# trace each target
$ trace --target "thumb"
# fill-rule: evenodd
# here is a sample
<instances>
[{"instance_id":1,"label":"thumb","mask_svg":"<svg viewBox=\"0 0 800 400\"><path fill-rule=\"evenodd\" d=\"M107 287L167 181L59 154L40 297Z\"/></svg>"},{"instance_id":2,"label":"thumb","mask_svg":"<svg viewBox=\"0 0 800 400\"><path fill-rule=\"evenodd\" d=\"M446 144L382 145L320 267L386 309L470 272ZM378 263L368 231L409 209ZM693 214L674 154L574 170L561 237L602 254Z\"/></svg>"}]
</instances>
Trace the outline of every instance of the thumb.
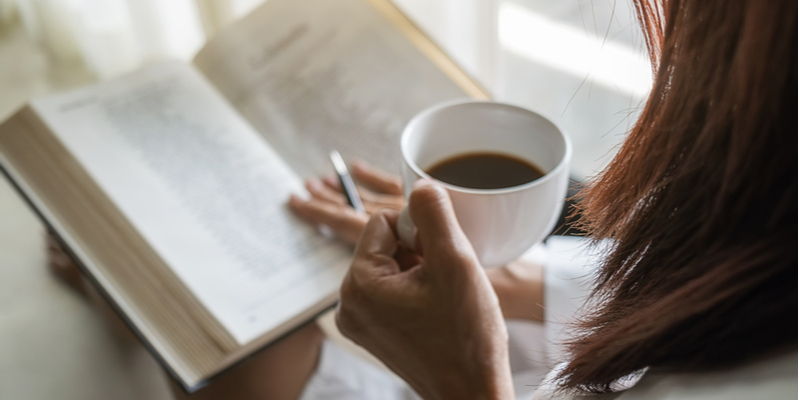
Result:
<instances>
[{"instance_id":1,"label":"thumb","mask_svg":"<svg viewBox=\"0 0 800 400\"><path fill-rule=\"evenodd\" d=\"M472 247L463 232L457 220L449 194L443 187L430 180L419 180L415 185L409 199L409 211L414 224L417 228L418 242L422 247L421 252L426 260L431 261L439 258L468 257L475 257Z\"/></svg>"}]
</instances>

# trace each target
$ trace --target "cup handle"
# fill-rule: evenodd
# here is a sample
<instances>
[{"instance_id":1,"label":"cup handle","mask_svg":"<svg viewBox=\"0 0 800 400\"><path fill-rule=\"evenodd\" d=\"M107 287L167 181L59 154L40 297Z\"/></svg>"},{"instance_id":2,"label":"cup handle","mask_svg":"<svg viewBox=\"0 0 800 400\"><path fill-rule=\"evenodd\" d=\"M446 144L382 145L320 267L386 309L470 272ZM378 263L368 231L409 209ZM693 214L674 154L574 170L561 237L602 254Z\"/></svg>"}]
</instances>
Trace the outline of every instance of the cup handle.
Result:
<instances>
[{"instance_id":1,"label":"cup handle","mask_svg":"<svg viewBox=\"0 0 800 400\"><path fill-rule=\"evenodd\" d=\"M408 205L406 205L401 211L398 217L397 226L397 233L400 240L405 246L414 251L416 251L416 241L417 229L414 225L410 215Z\"/></svg>"}]
</instances>

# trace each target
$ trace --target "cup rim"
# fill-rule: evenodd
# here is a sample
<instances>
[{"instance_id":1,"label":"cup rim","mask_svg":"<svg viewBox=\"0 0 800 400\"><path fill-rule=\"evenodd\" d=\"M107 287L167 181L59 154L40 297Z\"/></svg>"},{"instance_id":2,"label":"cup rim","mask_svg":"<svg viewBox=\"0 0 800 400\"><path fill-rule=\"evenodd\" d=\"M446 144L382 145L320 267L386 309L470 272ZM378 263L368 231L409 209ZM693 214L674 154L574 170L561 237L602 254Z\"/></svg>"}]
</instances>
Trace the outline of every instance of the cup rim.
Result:
<instances>
[{"instance_id":1,"label":"cup rim","mask_svg":"<svg viewBox=\"0 0 800 400\"><path fill-rule=\"evenodd\" d=\"M482 195L492 195L510 193L525 190L529 188L541 185L552 179L568 166L572 153L572 143L561 127L549 119L533 111L510 104L484 100L459 99L442 102L429 107L417 114L406 124L401 135L401 155L405 163L420 177L432 180L452 191L469 194ZM508 107L543 119L552 124L565 142L565 151L558 164L543 176L530 182L520 185L505 188L491 189L483 189L467 188L455 185L433 178L408 157L406 149L408 144L409 131L422 120L443 109L464 104L490 104L494 106Z\"/></svg>"}]
</instances>

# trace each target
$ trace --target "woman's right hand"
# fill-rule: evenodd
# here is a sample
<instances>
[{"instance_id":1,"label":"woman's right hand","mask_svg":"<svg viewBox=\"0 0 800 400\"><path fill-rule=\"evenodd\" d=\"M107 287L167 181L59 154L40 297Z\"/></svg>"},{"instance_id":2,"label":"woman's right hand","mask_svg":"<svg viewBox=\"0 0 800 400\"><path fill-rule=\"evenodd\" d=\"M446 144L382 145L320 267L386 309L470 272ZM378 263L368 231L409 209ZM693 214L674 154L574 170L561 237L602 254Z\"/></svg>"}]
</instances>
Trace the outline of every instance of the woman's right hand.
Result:
<instances>
[{"instance_id":1,"label":"woman's right hand","mask_svg":"<svg viewBox=\"0 0 800 400\"><path fill-rule=\"evenodd\" d=\"M405 205L401 181L399 177L377 169L367 164L357 161L351 164L351 170L354 180L359 183L359 190L368 215L355 212L347 203L338 181L334 176L327 176L321 179L310 179L306 181L306 187L311 197L305 200L293 195L289 202L291 209L301 217L312 224L323 224L332 229L335 234L350 244L356 243L368 221L370 215L384 208L399 210ZM522 260L517 260L505 266L486 270L487 275L495 290L505 317L509 319L525 319L539 322L543 321L543 280L542 267Z\"/></svg>"},{"instance_id":2,"label":"woman's right hand","mask_svg":"<svg viewBox=\"0 0 800 400\"><path fill-rule=\"evenodd\" d=\"M374 214L367 225L359 243L349 272L342 285L337 323L344 334L371 352L402 377L425 399L513 399L507 344L507 333L497 297L471 246L457 222L448 194L444 189L430 181L419 181L409 199L411 217L418 230L420 254L411 254L400 246L396 234L397 212L385 210Z\"/></svg>"}]
</instances>

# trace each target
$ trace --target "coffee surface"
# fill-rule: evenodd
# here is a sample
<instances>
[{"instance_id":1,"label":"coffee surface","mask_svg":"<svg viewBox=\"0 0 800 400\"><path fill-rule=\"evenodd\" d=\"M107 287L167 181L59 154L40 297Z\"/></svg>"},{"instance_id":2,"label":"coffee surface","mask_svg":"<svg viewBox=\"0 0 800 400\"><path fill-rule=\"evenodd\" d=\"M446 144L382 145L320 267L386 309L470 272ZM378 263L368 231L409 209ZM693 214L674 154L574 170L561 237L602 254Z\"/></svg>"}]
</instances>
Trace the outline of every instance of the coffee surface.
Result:
<instances>
[{"instance_id":1,"label":"coffee surface","mask_svg":"<svg viewBox=\"0 0 800 400\"><path fill-rule=\"evenodd\" d=\"M544 176L544 172L538 167L527 161L509 155L481 152L483 153L467 153L442 160L426 170L430 176L440 181L464 188L481 189L496 189L513 187L528 183Z\"/></svg>"}]
</instances>

